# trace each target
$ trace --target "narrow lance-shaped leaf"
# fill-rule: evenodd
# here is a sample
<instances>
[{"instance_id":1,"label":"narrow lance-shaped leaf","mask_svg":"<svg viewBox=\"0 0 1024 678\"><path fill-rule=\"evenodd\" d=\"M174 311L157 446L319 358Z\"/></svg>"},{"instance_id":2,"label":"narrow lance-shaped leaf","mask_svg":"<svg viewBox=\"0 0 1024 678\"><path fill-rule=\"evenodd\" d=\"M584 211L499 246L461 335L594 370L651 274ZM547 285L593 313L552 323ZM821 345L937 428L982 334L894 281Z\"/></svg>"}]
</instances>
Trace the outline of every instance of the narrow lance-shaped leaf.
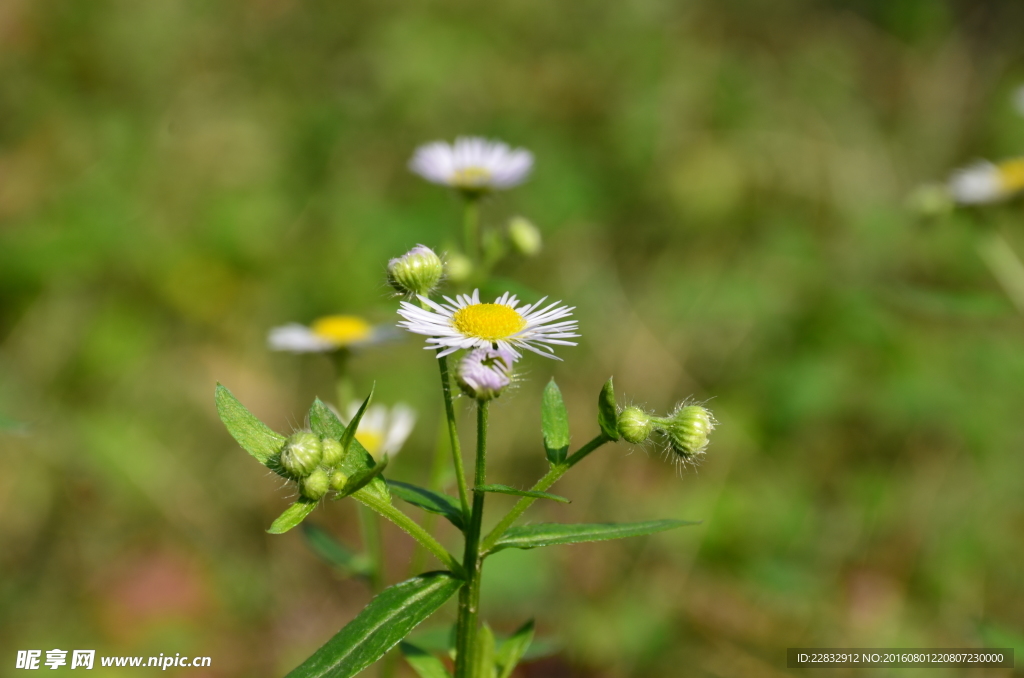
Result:
<instances>
[{"instance_id":1,"label":"narrow lance-shaped leaf","mask_svg":"<svg viewBox=\"0 0 1024 678\"><path fill-rule=\"evenodd\" d=\"M241 446L261 463L267 465L282 449L286 441L285 437L273 431L247 410L227 388L218 383L215 394L215 400L219 415L229 432Z\"/></svg>"},{"instance_id":2,"label":"narrow lance-shaped leaf","mask_svg":"<svg viewBox=\"0 0 1024 678\"><path fill-rule=\"evenodd\" d=\"M355 553L346 546L336 540L324 530L308 523L302 523L303 533L311 549L326 562L344 572L362 576L368 576L371 570L371 565L368 559L362 554Z\"/></svg>"},{"instance_id":3,"label":"narrow lance-shaped leaf","mask_svg":"<svg viewBox=\"0 0 1024 678\"><path fill-rule=\"evenodd\" d=\"M340 441L344 435L347 427L340 421L335 413L322 401L318 398L316 398L308 413L308 418L311 430L316 434L324 438L332 438Z\"/></svg>"},{"instance_id":4,"label":"narrow lance-shaped leaf","mask_svg":"<svg viewBox=\"0 0 1024 678\"><path fill-rule=\"evenodd\" d=\"M609 378L602 388L598 401L598 422L601 430L606 437L611 440L616 441L620 438L617 427L617 408L615 398L613 383L613 378Z\"/></svg>"},{"instance_id":5,"label":"narrow lance-shaped leaf","mask_svg":"<svg viewBox=\"0 0 1024 678\"><path fill-rule=\"evenodd\" d=\"M565 405L560 391L553 378L544 389L542 400L542 427L544 444L548 459L553 464L560 464L566 460L570 439L568 417Z\"/></svg>"},{"instance_id":6,"label":"narrow lance-shaped leaf","mask_svg":"<svg viewBox=\"0 0 1024 678\"><path fill-rule=\"evenodd\" d=\"M440 659L421 648L403 640L399 645L404 657L420 678L450 678L450 674Z\"/></svg>"},{"instance_id":7,"label":"narrow lance-shaped leaf","mask_svg":"<svg viewBox=\"0 0 1024 678\"><path fill-rule=\"evenodd\" d=\"M371 392L363 402L358 410L348 425L340 440L343 449L347 452L352 444L355 440L355 436L360 422L366 410L372 399L374 389L371 387Z\"/></svg>"},{"instance_id":8,"label":"narrow lance-shaped leaf","mask_svg":"<svg viewBox=\"0 0 1024 678\"><path fill-rule=\"evenodd\" d=\"M302 497L285 510L273 523L267 532L271 534L282 534L290 530L300 524L316 507L318 502L314 500Z\"/></svg>"},{"instance_id":9,"label":"narrow lance-shaped leaf","mask_svg":"<svg viewBox=\"0 0 1024 678\"><path fill-rule=\"evenodd\" d=\"M361 469L348 477L343 487L338 492L334 499L346 497L365 487L374 481L381 481L381 475L388 465L390 459L385 455L380 462L369 468ZM386 483L383 488L387 490Z\"/></svg>"},{"instance_id":10,"label":"narrow lance-shaped leaf","mask_svg":"<svg viewBox=\"0 0 1024 678\"><path fill-rule=\"evenodd\" d=\"M507 548L528 549L545 546L607 540L646 535L684 526L699 524L699 521L685 521L669 519L631 523L615 524L576 524L572 525L549 523L522 526L510 528L501 538L491 553Z\"/></svg>"},{"instance_id":11,"label":"narrow lance-shaped leaf","mask_svg":"<svg viewBox=\"0 0 1024 678\"><path fill-rule=\"evenodd\" d=\"M496 673L495 658L495 638L492 630L489 625L485 622L478 631L476 637L476 645L473 658L476 669L472 674L475 678L494 678Z\"/></svg>"},{"instance_id":12,"label":"narrow lance-shaped leaf","mask_svg":"<svg viewBox=\"0 0 1024 678\"><path fill-rule=\"evenodd\" d=\"M502 484L488 484L488 485L475 486L474 490L495 493L552 500L561 503L571 503L570 499L557 495L539 491L521 490Z\"/></svg>"},{"instance_id":13,"label":"narrow lance-shaped leaf","mask_svg":"<svg viewBox=\"0 0 1024 678\"><path fill-rule=\"evenodd\" d=\"M495 661L497 668L497 678L510 678L514 669L524 656L532 641L534 633L534 621L531 619L501 644L496 653Z\"/></svg>"},{"instance_id":14,"label":"narrow lance-shaped leaf","mask_svg":"<svg viewBox=\"0 0 1024 678\"><path fill-rule=\"evenodd\" d=\"M407 502L425 510L443 516L459 529L464 530L465 521L458 500L447 495L434 492L428 489L411 484L392 480L387 480L388 485L394 495Z\"/></svg>"},{"instance_id":15,"label":"narrow lance-shaped leaf","mask_svg":"<svg viewBox=\"0 0 1024 678\"><path fill-rule=\"evenodd\" d=\"M459 589L463 582L447 572L433 572L421 575L390 587L375 597L361 613L301 665L288 674L288 678L350 678L372 664L398 643L416 626L436 611Z\"/></svg>"}]
</instances>

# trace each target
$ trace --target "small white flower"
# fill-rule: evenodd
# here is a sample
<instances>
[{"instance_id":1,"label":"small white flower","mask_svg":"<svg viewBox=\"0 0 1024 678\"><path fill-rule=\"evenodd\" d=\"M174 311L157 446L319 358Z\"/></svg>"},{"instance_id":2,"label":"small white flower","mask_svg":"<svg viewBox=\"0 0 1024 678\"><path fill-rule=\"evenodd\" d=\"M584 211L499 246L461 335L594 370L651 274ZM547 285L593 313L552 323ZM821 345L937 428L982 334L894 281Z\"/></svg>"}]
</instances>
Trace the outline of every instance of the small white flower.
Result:
<instances>
[{"instance_id":1,"label":"small white flower","mask_svg":"<svg viewBox=\"0 0 1024 678\"><path fill-rule=\"evenodd\" d=\"M384 405L372 405L368 407L360 421L355 438L374 458L378 459L385 454L391 457L397 454L411 433L416 421L416 413L410 406L398 402L390 409ZM349 409L349 422L354 417L361 405L353 404Z\"/></svg>"},{"instance_id":2,"label":"small white flower","mask_svg":"<svg viewBox=\"0 0 1024 678\"><path fill-rule=\"evenodd\" d=\"M578 337L576 320L557 321L570 316L575 307L560 306L558 301L541 308L546 297L533 304L520 307L515 295L505 293L492 303L481 303L478 289L471 295L458 295L454 300L445 296L446 304L438 304L424 297L418 299L434 310L426 310L403 301L398 312L405 320L397 325L414 333L428 336L427 349L442 349L437 353L439 358L461 349L478 348L492 348L506 350L518 357L518 349L525 349L556 360L551 345L576 346L575 342L565 340Z\"/></svg>"},{"instance_id":3,"label":"small white flower","mask_svg":"<svg viewBox=\"0 0 1024 678\"><path fill-rule=\"evenodd\" d=\"M477 137L458 137L453 145L440 141L429 143L418 148L409 164L410 170L433 183L450 186L460 190L477 193L495 189L506 189L522 183L530 173L533 163L533 155L525 149L512 149L506 144Z\"/></svg>"},{"instance_id":4,"label":"small white flower","mask_svg":"<svg viewBox=\"0 0 1024 678\"><path fill-rule=\"evenodd\" d=\"M986 161L980 161L968 167L955 171L949 180L948 187L951 195L956 202L962 204L982 204L1000 201L1024 189L1024 159L1019 158L1005 161L996 164Z\"/></svg>"},{"instance_id":5,"label":"small white flower","mask_svg":"<svg viewBox=\"0 0 1024 678\"><path fill-rule=\"evenodd\" d=\"M333 315L317 319L309 326L293 323L273 328L268 335L268 345L273 350L298 353L317 352L329 352L344 348L354 348L382 342L396 336L393 328L386 326L374 326L364 319L356 316L340 315Z\"/></svg>"}]
</instances>

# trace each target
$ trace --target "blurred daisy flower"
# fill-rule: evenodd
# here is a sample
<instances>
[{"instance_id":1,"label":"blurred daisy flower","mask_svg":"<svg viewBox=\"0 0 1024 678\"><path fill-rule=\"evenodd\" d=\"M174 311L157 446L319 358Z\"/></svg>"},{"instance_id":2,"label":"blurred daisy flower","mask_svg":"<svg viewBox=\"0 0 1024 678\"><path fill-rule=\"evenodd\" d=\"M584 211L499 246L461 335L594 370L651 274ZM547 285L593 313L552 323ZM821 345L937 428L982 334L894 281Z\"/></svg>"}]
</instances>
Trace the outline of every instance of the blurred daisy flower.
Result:
<instances>
[{"instance_id":1,"label":"blurred daisy flower","mask_svg":"<svg viewBox=\"0 0 1024 678\"><path fill-rule=\"evenodd\" d=\"M948 187L951 196L958 204L982 204L996 202L1007 198L1024 189L1024 158L1014 158L997 164L986 161L980 161L967 167L955 171L949 180Z\"/></svg>"},{"instance_id":2,"label":"blurred daisy flower","mask_svg":"<svg viewBox=\"0 0 1024 678\"><path fill-rule=\"evenodd\" d=\"M361 419L355 436L357 440L378 462L384 454L392 457L397 454L412 432L416 419L416 413L410 406L398 402L391 408L377 404L369 406ZM353 404L348 411L348 419L350 422L359 409L360 404Z\"/></svg>"},{"instance_id":3,"label":"blurred daisy flower","mask_svg":"<svg viewBox=\"0 0 1024 678\"><path fill-rule=\"evenodd\" d=\"M504 143L476 137L459 137L452 146L440 140L418 147L409 164L410 170L432 183L446 185L468 193L482 193L490 190L511 188L523 182L530 173L533 163L533 155L525 149L513 149Z\"/></svg>"},{"instance_id":4,"label":"blurred daisy flower","mask_svg":"<svg viewBox=\"0 0 1024 678\"><path fill-rule=\"evenodd\" d=\"M438 304L423 296L418 298L432 310L423 309L403 301L398 312L405 320L397 325L414 333L427 336L427 349L440 349L437 357L443 357L461 349L478 348L492 348L509 352L516 357L520 355L516 349L526 349L547 357L556 359L552 345L576 346L575 342L565 340L578 337L576 320L561 320L570 316L575 307L561 306L558 301L541 308L546 296L534 304L520 307L515 295L505 293L493 303L480 303L479 290L475 290L472 295L458 295L454 300L445 296L446 304Z\"/></svg>"},{"instance_id":5,"label":"blurred daisy flower","mask_svg":"<svg viewBox=\"0 0 1024 678\"><path fill-rule=\"evenodd\" d=\"M293 323L273 328L268 335L268 345L273 350L297 353L320 352L328 352L348 348L356 348L374 344L394 338L396 334L393 327L385 325L373 325L361 317L346 315L332 315L319 318L309 326Z\"/></svg>"}]
</instances>

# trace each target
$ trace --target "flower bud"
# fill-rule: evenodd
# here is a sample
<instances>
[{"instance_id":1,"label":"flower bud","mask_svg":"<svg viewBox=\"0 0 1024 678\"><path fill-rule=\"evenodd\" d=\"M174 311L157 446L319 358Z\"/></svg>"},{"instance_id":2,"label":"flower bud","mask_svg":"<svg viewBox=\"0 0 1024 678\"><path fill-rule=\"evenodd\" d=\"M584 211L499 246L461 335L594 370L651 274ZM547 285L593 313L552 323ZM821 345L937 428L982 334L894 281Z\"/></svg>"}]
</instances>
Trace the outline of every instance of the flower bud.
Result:
<instances>
[{"instance_id":1,"label":"flower bud","mask_svg":"<svg viewBox=\"0 0 1024 678\"><path fill-rule=\"evenodd\" d=\"M466 354L460 363L456 375L456 380L462 390L469 396L481 401L486 401L497 397L511 383L511 374L516 356L507 350L499 349L475 349Z\"/></svg>"},{"instance_id":2,"label":"flower bud","mask_svg":"<svg viewBox=\"0 0 1024 678\"><path fill-rule=\"evenodd\" d=\"M330 479L330 487L336 491L343 491L350 477L344 473L339 469L334 469Z\"/></svg>"},{"instance_id":3,"label":"flower bud","mask_svg":"<svg viewBox=\"0 0 1024 678\"><path fill-rule=\"evenodd\" d=\"M685 459L703 453L708 443L708 438L716 423L710 412L704 407L697 405L682 405L676 409L670 417L658 421L658 429L668 438L671 448L676 454Z\"/></svg>"},{"instance_id":4,"label":"flower bud","mask_svg":"<svg viewBox=\"0 0 1024 678\"><path fill-rule=\"evenodd\" d=\"M649 438L654 428L654 423L649 415L638 407L633 406L625 408L618 416L617 423L618 431L622 438L633 444L641 444Z\"/></svg>"},{"instance_id":5,"label":"flower bud","mask_svg":"<svg viewBox=\"0 0 1024 678\"><path fill-rule=\"evenodd\" d=\"M341 444L338 440L331 438L325 438L321 440L322 456L320 462L323 466L330 467L336 466L342 461L344 454L344 450Z\"/></svg>"},{"instance_id":6,"label":"flower bud","mask_svg":"<svg viewBox=\"0 0 1024 678\"><path fill-rule=\"evenodd\" d=\"M471 277L473 270L473 264L469 258L459 253L450 253L446 256L445 271L446 277L450 282L458 284L466 281Z\"/></svg>"},{"instance_id":7,"label":"flower bud","mask_svg":"<svg viewBox=\"0 0 1024 678\"><path fill-rule=\"evenodd\" d=\"M301 492L306 497L310 499L317 500L323 497L329 489L331 484L331 477L327 470L321 467L317 467L307 476L300 481Z\"/></svg>"},{"instance_id":8,"label":"flower bud","mask_svg":"<svg viewBox=\"0 0 1024 678\"><path fill-rule=\"evenodd\" d=\"M388 282L395 290L402 294L427 296L438 284L444 273L444 266L441 260L434 251L423 245L418 245L407 253L388 262L387 269Z\"/></svg>"},{"instance_id":9,"label":"flower bud","mask_svg":"<svg viewBox=\"0 0 1024 678\"><path fill-rule=\"evenodd\" d=\"M542 247L542 239L540 230L531 222L520 215L511 219L508 225L508 235L509 241L515 251L525 256L532 257L538 254Z\"/></svg>"},{"instance_id":10,"label":"flower bud","mask_svg":"<svg viewBox=\"0 0 1024 678\"><path fill-rule=\"evenodd\" d=\"M321 442L319 437L310 432L297 432L288 439L280 458L282 466L295 476L302 477L308 476L319 465L322 454Z\"/></svg>"}]
</instances>

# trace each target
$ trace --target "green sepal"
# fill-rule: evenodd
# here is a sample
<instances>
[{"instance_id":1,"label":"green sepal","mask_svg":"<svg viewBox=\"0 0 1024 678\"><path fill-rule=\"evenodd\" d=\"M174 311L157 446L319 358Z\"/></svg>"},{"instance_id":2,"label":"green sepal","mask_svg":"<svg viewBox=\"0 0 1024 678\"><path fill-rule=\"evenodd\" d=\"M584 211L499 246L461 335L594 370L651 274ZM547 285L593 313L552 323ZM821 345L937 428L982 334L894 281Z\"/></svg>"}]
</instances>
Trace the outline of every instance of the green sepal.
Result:
<instances>
[{"instance_id":1,"label":"green sepal","mask_svg":"<svg viewBox=\"0 0 1024 678\"><path fill-rule=\"evenodd\" d=\"M668 519L661 520L616 524L578 524L570 525L554 523L544 523L510 528L498 541L491 553L507 548L529 549L546 546L607 540L646 535L680 527L699 524L700 521L685 521Z\"/></svg>"},{"instance_id":2,"label":"green sepal","mask_svg":"<svg viewBox=\"0 0 1024 678\"><path fill-rule=\"evenodd\" d=\"M465 527L465 520L458 500L445 494L436 493L428 489L411 484L392 480L387 480L388 485L392 493L401 499L426 511L444 516L450 522L462 532Z\"/></svg>"},{"instance_id":3,"label":"green sepal","mask_svg":"<svg viewBox=\"0 0 1024 678\"><path fill-rule=\"evenodd\" d=\"M598 404L598 423L603 434L609 439L616 442L620 437L617 427L617 409L613 384L613 378L610 377L604 385L599 395Z\"/></svg>"},{"instance_id":4,"label":"green sepal","mask_svg":"<svg viewBox=\"0 0 1024 678\"><path fill-rule=\"evenodd\" d=\"M366 406L372 396L372 391L360 411L347 428L333 411L317 398L309 412L310 426L314 433L323 437L337 438L347 450L342 461L336 468L349 479L342 496L346 496L358 490L361 486L349 489L353 486L366 479L365 489L382 500L391 503L391 497L386 483L379 477L384 467L377 463L373 458L353 436L346 447L344 439L349 429L355 430Z\"/></svg>"},{"instance_id":5,"label":"green sepal","mask_svg":"<svg viewBox=\"0 0 1024 678\"><path fill-rule=\"evenodd\" d=\"M476 669L471 673L476 678L495 678L496 671L495 660L496 643L493 631L485 621L476 634L476 645L473 652L473 658Z\"/></svg>"},{"instance_id":6,"label":"green sepal","mask_svg":"<svg viewBox=\"0 0 1024 678\"><path fill-rule=\"evenodd\" d=\"M398 643L416 626L440 608L465 583L446 571L422 574L388 588L373 598L354 620L347 625L297 668L288 674L287 678L350 678L372 664Z\"/></svg>"},{"instance_id":7,"label":"green sepal","mask_svg":"<svg viewBox=\"0 0 1024 678\"><path fill-rule=\"evenodd\" d=\"M284 511L273 523L267 532L271 534L282 534L290 530L300 524L316 507L318 503L318 501L303 497L295 502Z\"/></svg>"},{"instance_id":8,"label":"green sepal","mask_svg":"<svg viewBox=\"0 0 1024 678\"><path fill-rule=\"evenodd\" d=\"M246 409L228 389L218 383L215 392L215 400L219 416L229 432L240 445L244 449L261 463L267 465L280 453L286 442L286 437L273 431Z\"/></svg>"},{"instance_id":9,"label":"green sepal","mask_svg":"<svg viewBox=\"0 0 1024 678\"><path fill-rule=\"evenodd\" d=\"M406 641L402 641L399 646L402 653L406 660L420 678L452 678L450 674L443 663L438 657L415 645Z\"/></svg>"},{"instance_id":10,"label":"green sepal","mask_svg":"<svg viewBox=\"0 0 1024 678\"><path fill-rule=\"evenodd\" d=\"M559 388L552 378L544 390L542 398L542 428L544 444L547 456L551 464L556 465L563 463L567 457L570 437L567 411Z\"/></svg>"},{"instance_id":11,"label":"green sepal","mask_svg":"<svg viewBox=\"0 0 1024 678\"><path fill-rule=\"evenodd\" d=\"M521 660L530 646L534 633L534 621L531 619L522 626L510 637L503 642L498 649L495 658L495 662L497 669L497 678L510 678L514 669Z\"/></svg>"},{"instance_id":12,"label":"green sepal","mask_svg":"<svg viewBox=\"0 0 1024 678\"><path fill-rule=\"evenodd\" d=\"M486 484L488 485L475 486L474 490L479 491L512 495L552 500L561 503L572 503L569 499L561 496L545 492L537 491L521 490L502 484Z\"/></svg>"},{"instance_id":13,"label":"green sepal","mask_svg":"<svg viewBox=\"0 0 1024 678\"><path fill-rule=\"evenodd\" d=\"M312 524L302 523L303 533L312 551L329 564L344 573L367 578L372 572L372 562L363 554L355 553L346 546L333 538L328 532Z\"/></svg>"}]
</instances>

